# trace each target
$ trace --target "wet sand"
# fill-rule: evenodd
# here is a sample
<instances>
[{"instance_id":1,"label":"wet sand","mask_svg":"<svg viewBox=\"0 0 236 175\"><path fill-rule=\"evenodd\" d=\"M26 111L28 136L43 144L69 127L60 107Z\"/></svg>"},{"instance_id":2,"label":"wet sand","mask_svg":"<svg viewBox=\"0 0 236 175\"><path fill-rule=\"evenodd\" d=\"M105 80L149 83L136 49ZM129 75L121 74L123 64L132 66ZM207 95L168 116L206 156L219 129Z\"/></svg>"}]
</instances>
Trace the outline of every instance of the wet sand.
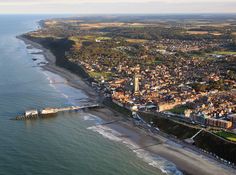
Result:
<instances>
[{"instance_id":1,"label":"wet sand","mask_svg":"<svg viewBox=\"0 0 236 175\"><path fill-rule=\"evenodd\" d=\"M119 120L111 124L105 125L120 133L122 137L127 139L138 145L142 149L147 151L151 154L158 155L174 163L179 169L187 174L198 175L232 175L236 174L236 170L226 166L214 160L202 155L179 144L174 143L167 138L162 137L161 135L156 134L154 135L133 125L132 121L127 119L125 117L109 108L103 108L89 111L88 112L99 117L106 121L110 121ZM31 41L19 35L18 38L24 41L27 45L31 45L34 47L43 51L42 53L45 57L48 62L49 63L42 68L46 70L54 73L66 79L69 85L73 87L81 90L88 96L90 101L97 101L99 98L95 91L78 76L63 68L59 67L55 65L56 57L47 49L46 49L39 44Z\"/></svg>"},{"instance_id":2,"label":"wet sand","mask_svg":"<svg viewBox=\"0 0 236 175\"><path fill-rule=\"evenodd\" d=\"M197 175L227 175L231 174L232 175L236 173L236 171L233 169L217 162L214 160L202 155L179 144L171 141L169 139L157 134L154 135L150 133L133 125L132 121L123 121L124 120L108 125L108 126L117 131L132 141L140 146L140 148L143 148L148 151L155 155L158 155L174 163L179 169L188 174ZM112 111L106 109L95 110L89 112L94 115L98 116L106 120L114 120L114 113L112 116ZM119 118L116 113L116 119ZM122 129L126 127L126 130Z\"/></svg>"}]
</instances>

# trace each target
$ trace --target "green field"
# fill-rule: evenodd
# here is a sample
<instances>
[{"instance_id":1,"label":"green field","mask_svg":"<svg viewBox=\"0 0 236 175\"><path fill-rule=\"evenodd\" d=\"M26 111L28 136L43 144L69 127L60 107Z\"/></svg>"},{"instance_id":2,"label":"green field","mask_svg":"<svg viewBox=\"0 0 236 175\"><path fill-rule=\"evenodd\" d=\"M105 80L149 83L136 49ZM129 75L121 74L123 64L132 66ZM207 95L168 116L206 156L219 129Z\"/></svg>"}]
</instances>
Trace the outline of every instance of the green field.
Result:
<instances>
[{"instance_id":1,"label":"green field","mask_svg":"<svg viewBox=\"0 0 236 175\"><path fill-rule=\"evenodd\" d=\"M231 141L236 142L236 134L223 131L222 131L215 133L219 136Z\"/></svg>"},{"instance_id":2,"label":"green field","mask_svg":"<svg viewBox=\"0 0 236 175\"><path fill-rule=\"evenodd\" d=\"M214 52L214 54L223 55L236 55L236 51L218 51Z\"/></svg>"}]
</instances>

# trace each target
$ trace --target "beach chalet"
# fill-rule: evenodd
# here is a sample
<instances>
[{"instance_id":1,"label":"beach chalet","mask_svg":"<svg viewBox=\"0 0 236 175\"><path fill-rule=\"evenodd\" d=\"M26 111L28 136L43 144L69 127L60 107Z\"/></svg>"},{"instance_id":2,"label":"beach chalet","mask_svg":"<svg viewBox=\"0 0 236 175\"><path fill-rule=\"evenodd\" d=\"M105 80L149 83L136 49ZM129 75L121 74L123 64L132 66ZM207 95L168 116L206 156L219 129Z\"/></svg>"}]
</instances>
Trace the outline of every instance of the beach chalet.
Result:
<instances>
[{"instance_id":1,"label":"beach chalet","mask_svg":"<svg viewBox=\"0 0 236 175\"><path fill-rule=\"evenodd\" d=\"M47 114L53 114L58 112L58 109L54 108L46 108L40 111L40 113L44 115Z\"/></svg>"},{"instance_id":2,"label":"beach chalet","mask_svg":"<svg viewBox=\"0 0 236 175\"><path fill-rule=\"evenodd\" d=\"M33 116L38 115L38 111L36 110L28 110L26 111L25 112L25 116Z\"/></svg>"}]
</instances>

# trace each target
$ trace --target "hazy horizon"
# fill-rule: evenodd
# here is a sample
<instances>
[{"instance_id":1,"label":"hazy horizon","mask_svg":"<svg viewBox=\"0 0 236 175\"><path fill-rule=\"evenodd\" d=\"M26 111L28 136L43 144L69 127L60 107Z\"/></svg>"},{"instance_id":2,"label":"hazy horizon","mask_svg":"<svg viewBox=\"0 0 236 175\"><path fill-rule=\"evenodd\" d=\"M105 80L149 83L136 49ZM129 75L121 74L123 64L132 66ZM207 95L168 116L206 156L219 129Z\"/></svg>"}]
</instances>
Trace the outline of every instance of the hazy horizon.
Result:
<instances>
[{"instance_id":1,"label":"hazy horizon","mask_svg":"<svg viewBox=\"0 0 236 175\"><path fill-rule=\"evenodd\" d=\"M64 0L33 0L35 1L27 0L7 0L9 1L0 0L0 14L207 14L229 14L236 13L236 0L224 0L226 1L218 0L177 0L179 1L171 0L119 0L72 0L68 1Z\"/></svg>"}]
</instances>

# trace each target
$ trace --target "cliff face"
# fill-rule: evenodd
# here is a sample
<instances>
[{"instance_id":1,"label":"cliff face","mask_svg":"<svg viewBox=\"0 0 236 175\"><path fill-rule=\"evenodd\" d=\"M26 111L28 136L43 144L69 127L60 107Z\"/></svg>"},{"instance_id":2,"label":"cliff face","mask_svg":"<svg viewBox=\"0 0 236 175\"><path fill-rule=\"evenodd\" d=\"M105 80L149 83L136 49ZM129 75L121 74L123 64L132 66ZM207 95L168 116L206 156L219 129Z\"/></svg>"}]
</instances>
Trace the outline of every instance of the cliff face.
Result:
<instances>
[{"instance_id":1,"label":"cliff face","mask_svg":"<svg viewBox=\"0 0 236 175\"><path fill-rule=\"evenodd\" d=\"M74 42L65 38L61 39L52 38L50 37L46 38L32 37L29 35L27 35L23 36L30 40L40 44L41 45L45 48L48 49L55 55L56 59L56 65L60 67L64 68L77 75L83 78L84 79L91 80L91 79L84 69L80 66L79 65L69 61L66 57L66 53L70 51L70 50L73 46Z\"/></svg>"},{"instance_id":2,"label":"cliff face","mask_svg":"<svg viewBox=\"0 0 236 175\"><path fill-rule=\"evenodd\" d=\"M209 133L210 132L203 131L193 140L195 141L195 145L200 148L207 151L207 152L212 153L222 158L231 162L236 163L236 144L232 142L230 142L226 140ZM187 126L169 119L164 118L149 114L145 113L140 113L141 116L149 123L152 121L160 130L168 134L175 136L180 139L183 140L191 137L198 132L198 129Z\"/></svg>"}]
</instances>

